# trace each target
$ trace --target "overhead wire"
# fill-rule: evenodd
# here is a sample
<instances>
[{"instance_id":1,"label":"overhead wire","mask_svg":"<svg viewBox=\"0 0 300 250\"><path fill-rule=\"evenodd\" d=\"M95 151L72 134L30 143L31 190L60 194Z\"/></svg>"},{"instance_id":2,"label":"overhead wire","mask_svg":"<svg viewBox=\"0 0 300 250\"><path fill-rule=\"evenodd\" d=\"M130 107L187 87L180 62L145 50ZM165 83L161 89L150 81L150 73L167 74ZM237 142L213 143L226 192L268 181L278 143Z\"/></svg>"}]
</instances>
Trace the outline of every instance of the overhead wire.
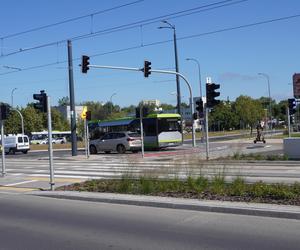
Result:
<instances>
[{"instance_id":1,"label":"overhead wire","mask_svg":"<svg viewBox=\"0 0 300 250\"><path fill-rule=\"evenodd\" d=\"M84 34L66 39L64 39L39 45L23 49L22 48L16 51L0 55L0 58L10 56L28 51L47 47L67 42L67 40L75 41L78 40L90 38L97 36L109 34L114 32L118 32L138 27L148 25L155 23L164 19L173 19L190 15L219 8L220 8L248 1L250 0L237 0L239 1L231 0L224 0L218 2L212 3L185 10L164 15L162 15L152 18L146 19L139 21L110 28L93 32L93 33Z\"/></svg>"},{"instance_id":2,"label":"overhead wire","mask_svg":"<svg viewBox=\"0 0 300 250\"><path fill-rule=\"evenodd\" d=\"M75 21L89 17L101 14L108 12L125 7L139 3L145 1L143 0L139 0L135 1L120 5L103 10L102 10L88 14L81 16L76 17L68 19L54 23L42 26L15 33L0 37L0 39L5 39L14 37L37 31L44 29L50 28L56 26Z\"/></svg>"},{"instance_id":3,"label":"overhead wire","mask_svg":"<svg viewBox=\"0 0 300 250\"><path fill-rule=\"evenodd\" d=\"M226 28L221 29L213 31L196 34L183 37L177 37L177 40L183 40L190 39L198 37L210 35L218 33L226 32L235 30L257 26L271 23L276 22L288 20L295 18L299 18L300 14L296 14L296 15L287 16L258 22L242 25ZM109 51L90 55L90 57L96 57L123 52L141 48L142 47L148 47L162 44L172 42L174 40L170 39L168 40L158 41L156 42L140 45ZM34 66L26 68L21 68L21 70L13 71L2 73L0 75L4 75L35 69L52 66L55 65L68 62L66 61L68 60L64 60L62 61ZM76 58L72 60L74 61L78 61L82 58Z\"/></svg>"}]
</instances>

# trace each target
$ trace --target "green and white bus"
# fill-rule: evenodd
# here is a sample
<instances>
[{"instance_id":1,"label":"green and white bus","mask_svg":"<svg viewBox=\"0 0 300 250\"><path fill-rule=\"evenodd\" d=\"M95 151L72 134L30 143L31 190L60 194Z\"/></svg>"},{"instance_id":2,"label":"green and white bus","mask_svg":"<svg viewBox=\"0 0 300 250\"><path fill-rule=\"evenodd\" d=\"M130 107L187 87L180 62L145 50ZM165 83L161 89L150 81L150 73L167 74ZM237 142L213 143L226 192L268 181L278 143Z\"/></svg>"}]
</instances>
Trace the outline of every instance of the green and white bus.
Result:
<instances>
[{"instance_id":1,"label":"green and white bus","mask_svg":"<svg viewBox=\"0 0 300 250\"><path fill-rule=\"evenodd\" d=\"M151 114L143 118L144 141L144 145L146 149L158 149L168 147L177 146L182 144L182 140L181 127L180 122L181 118L179 114ZM88 123L90 135L90 138L93 140L102 137L105 133L110 132L125 131L136 132L140 133L140 118L127 118L111 120L97 121L91 121Z\"/></svg>"}]
</instances>

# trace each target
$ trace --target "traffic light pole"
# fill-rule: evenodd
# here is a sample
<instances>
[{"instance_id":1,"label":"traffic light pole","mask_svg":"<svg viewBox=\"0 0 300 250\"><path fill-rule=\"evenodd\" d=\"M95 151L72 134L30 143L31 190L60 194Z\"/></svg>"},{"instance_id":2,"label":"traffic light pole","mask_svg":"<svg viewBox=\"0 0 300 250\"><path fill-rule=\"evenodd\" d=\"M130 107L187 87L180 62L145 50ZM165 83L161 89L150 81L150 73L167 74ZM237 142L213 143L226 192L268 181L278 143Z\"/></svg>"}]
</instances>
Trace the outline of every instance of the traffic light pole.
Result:
<instances>
[{"instance_id":1,"label":"traffic light pole","mask_svg":"<svg viewBox=\"0 0 300 250\"><path fill-rule=\"evenodd\" d=\"M165 74L169 74L176 75L182 78L186 83L188 87L190 95L190 102L191 116L192 121L193 119L192 115L194 110L193 103L193 98L191 86L187 78L180 73L173 71L159 70L151 69L150 72ZM89 65L89 68L94 68L111 69L135 71L144 71L144 69L139 68L121 67L112 66L94 65ZM197 146L196 145L195 130L195 126L193 121L192 126L192 139L193 147Z\"/></svg>"},{"instance_id":2,"label":"traffic light pole","mask_svg":"<svg viewBox=\"0 0 300 250\"><path fill-rule=\"evenodd\" d=\"M289 107L287 107L287 113L288 127L288 136L290 139L291 135L291 131L290 116Z\"/></svg>"},{"instance_id":3,"label":"traffic light pole","mask_svg":"<svg viewBox=\"0 0 300 250\"><path fill-rule=\"evenodd\" d=\"M73 71L73 67L72 48L72 44L70 40L69 39L67 43L68 45L68 63L69 79L69 83L70 101L70 105L71 125L71 134L72 152L72 156L77 156L77 143L76 124L76 118L75 107L74 86Z\"/></svg>"},{"instance_id":4,"label":"traffic light pole","mask_svg":"<svg viewBox=\"0 0 300 250\"><path fill-rule=\"evenodd\" d=\"M53 153L52 136L52 128L51 113L50 98L51 97L47 96L47 107L48 125L48 148L49 156L50 174L50 190L53 191L54 191L54 184L55 186L54 180L54 176L53 159Z\"/></svg>"},{"instance_id":5,"label":"traffic light pole","mask_svg":"<svg viewBox=\"0 0 300 250\"><path fill-rule=\"evenodd\" d=\"M206 105L205 103L205 129L206 145L206 160L209 160L209 141L208 126L208 116L209 110L207 106Z\"/></svg>"},{"instance_id":6,"label":"traffic light pole","mask_svg":"<svg viewBox=\"0 0 300 250\"><path fill-rule=\"evenodd\" d=\"M1 123L1 137L2 153L2 176L3 178L6 174L6 169L5 154L4 136L4 120L2 120L0 121Z\"/></svg>"}]
</instances>

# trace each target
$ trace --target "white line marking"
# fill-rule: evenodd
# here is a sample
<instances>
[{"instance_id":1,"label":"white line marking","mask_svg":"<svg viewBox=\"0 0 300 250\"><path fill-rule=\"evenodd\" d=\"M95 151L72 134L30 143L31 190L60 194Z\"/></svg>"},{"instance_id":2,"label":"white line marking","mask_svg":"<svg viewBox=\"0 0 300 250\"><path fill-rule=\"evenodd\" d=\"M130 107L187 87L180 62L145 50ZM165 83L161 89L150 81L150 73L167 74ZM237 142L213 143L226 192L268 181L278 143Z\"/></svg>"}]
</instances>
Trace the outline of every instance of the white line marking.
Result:
<instances>
[{"instance_id":1,"label":"white line marking","mask_svg":"<svg viewBox=\"0 0 300 250\"><path fill-rule=\"evenodd\" d=\"M27 181L26 181L15 183L3 185L3 186L8 187L13 186L20 185L28 183L36 182L38 180L29 180Z\"/></svg>"}]
</instances>

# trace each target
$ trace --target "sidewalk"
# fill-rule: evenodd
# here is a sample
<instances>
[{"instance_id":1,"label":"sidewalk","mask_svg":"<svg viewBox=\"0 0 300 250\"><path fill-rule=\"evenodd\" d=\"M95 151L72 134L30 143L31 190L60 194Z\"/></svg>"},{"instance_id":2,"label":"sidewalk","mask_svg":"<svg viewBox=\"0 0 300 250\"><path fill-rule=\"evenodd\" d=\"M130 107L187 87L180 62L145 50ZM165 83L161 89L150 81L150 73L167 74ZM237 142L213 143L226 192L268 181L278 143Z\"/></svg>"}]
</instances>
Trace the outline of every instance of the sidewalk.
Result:
<instances>
[{"instance_id":1,"label":"sidewalk","mask_svg":"<svg viewBox=\"0 0 300 250\"><path fill-rule=\"evenodd\" d=\"M260 216L267 217L284 218L300 220L300 207L296 206L278 205L255 203L236 202L218 201L204 200L188 199L164 197L139 195L118 194L112 193L75 192L71 191L35 191L26 193L26 195L33 195L45 197L49 197L63 199L78 200L96 202L131 205L142 206L146 206L162 208L181 209L199 211L236 214L243 215Z\"/></svg>"}]
</instances>

